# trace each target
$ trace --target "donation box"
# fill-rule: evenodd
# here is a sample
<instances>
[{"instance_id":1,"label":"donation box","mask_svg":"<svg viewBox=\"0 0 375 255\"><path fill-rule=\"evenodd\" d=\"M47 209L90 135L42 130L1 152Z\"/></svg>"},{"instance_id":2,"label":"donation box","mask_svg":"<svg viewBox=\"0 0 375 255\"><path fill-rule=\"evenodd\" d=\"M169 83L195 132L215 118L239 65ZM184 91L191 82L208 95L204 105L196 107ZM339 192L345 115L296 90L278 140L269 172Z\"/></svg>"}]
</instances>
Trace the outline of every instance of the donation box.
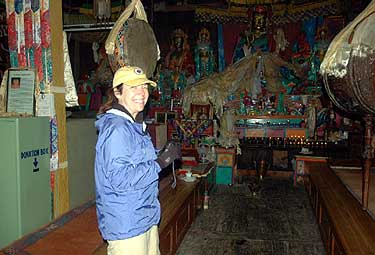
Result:
<instances>
[{"instance_id":1,"label":"donation box","mask_svg":"<svg viewBox=\"0 0 375 255\"><path fill-rule=\"evenodd\" d=\"M49 139L50 135L49 120L47 117L26 117L24 118L0 118L0 249L27 234L37 230L51 221L51 202L50 173L49 169L50 163L50 144Z\"/></svg>"}]
</instances>

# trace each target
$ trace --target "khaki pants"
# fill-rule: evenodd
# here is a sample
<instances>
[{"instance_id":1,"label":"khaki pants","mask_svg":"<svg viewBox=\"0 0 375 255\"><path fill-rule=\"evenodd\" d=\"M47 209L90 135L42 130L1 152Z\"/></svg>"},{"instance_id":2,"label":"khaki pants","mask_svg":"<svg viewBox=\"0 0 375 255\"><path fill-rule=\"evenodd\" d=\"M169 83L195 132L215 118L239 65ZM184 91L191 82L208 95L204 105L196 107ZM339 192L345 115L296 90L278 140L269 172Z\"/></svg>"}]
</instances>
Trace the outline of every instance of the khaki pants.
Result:
<instances>
[{"instance_id":1,"label":"khaki pants","mask_svg":"<svg viewBox=\"0 0 375 255\"><path fill-rule=\"evenodd\" d=\"M159 246L159 237L158 228L155 224L154 226L144 233L140 235L127 239L122 240L108 241L107 255L160 255Z\"/></svg>"}]
</instances>

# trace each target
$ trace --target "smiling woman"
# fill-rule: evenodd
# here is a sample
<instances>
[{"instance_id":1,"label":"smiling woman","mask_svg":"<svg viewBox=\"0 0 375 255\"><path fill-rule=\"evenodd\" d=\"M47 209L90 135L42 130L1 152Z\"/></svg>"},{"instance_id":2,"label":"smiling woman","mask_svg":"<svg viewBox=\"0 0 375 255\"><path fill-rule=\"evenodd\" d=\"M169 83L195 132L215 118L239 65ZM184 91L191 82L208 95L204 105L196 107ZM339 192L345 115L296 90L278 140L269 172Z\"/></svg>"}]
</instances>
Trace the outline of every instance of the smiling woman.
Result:
<instances>
[{"instance_id":1,"label":"smiling woman","mask_svg":"<svg viewBox=\"0 0 375 255\"><path fill-rule=\"evenodd\" d=\"M146 130L142 112L148 99L148 84L155 87L156 83L148 79L141 68L132 66L127 66L119 69L115 72L112 87L112 95L107 103L100 110L101 114L95 124L98 130L99 134L96 146L95 169L96 200L99 229L103 238L108 241L107 254L152 254L159 255L159 241L158 224L160 220L161 209L158 197L159 191L159 172L180 157L178 144L169 143L164 149L157 153L150 136Z\"/></svg>"}]
</instances>

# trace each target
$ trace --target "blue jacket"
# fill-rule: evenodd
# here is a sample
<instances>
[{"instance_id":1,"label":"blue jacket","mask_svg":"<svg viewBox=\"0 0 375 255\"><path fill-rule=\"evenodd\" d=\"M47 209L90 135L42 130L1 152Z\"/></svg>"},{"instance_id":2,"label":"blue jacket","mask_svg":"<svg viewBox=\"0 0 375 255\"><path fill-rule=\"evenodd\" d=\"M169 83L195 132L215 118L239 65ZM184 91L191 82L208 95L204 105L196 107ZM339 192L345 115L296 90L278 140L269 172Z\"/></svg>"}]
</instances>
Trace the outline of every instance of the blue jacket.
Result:
<instances>
[{"instance_id":1,"label":"blue jacket","mask_svg":"<svg viewBox=\"0 0 375 255\"><path fill-rule=\"evenodd\" d=\"M160 221L160 204L158 200L158 173L162 170L156 161L157 155L150 136L145 131L145 124L135 122L128 114L116 109L110 109L96 121L95 125L99 132L96 148L95 169L96 199L96 206L99 229L102 235L105 240L116 240L125 239L136 236L145 232Z\"/></svg>"}]
</instances>

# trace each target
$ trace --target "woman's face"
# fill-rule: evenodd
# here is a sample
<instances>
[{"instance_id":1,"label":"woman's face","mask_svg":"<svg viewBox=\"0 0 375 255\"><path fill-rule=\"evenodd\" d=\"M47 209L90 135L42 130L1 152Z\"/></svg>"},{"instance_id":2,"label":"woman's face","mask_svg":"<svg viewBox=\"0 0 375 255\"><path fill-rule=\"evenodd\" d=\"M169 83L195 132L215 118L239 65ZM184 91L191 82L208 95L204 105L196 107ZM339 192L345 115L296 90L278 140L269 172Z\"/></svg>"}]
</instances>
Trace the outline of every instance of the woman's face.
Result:
<instances>
[{"instance_id":1,"label":"woman's face","mask_svg":"<svg viewBox=\"0 0 375 255\"><path fill-rule=\"evenodd\" d=\"M122 90L122 94L115 90L115 96L117 97L119 104L123 105L129 112L133 117L134 118L136 117L139 112L143 111L145 105L146 105L149 95L148 88L148 84L143 84L141 85L132 87L124 85Z\"/></svg>"}]
</instances>

